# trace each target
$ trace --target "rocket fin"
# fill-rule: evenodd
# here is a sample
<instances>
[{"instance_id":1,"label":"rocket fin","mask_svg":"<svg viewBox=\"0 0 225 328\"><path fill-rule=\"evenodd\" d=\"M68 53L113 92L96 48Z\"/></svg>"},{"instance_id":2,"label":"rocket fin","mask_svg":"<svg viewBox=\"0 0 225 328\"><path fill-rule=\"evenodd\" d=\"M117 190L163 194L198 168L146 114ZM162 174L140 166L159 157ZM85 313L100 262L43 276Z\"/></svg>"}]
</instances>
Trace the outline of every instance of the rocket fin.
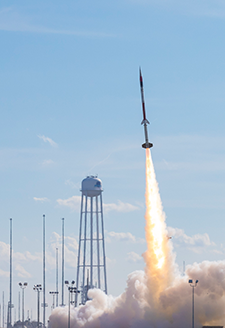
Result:
<instances>
[{"instance_id":1,"label":"rocket fin","mask_svg":"<svg viewBox=\"0 0 225 328\"><path fill-rule=\"evenodd\" d=\"M146 124L144 123L149 124L151 123L147 120L147 119L143 119L141 123L141 125Z\"/></svg>"}]
</instances>

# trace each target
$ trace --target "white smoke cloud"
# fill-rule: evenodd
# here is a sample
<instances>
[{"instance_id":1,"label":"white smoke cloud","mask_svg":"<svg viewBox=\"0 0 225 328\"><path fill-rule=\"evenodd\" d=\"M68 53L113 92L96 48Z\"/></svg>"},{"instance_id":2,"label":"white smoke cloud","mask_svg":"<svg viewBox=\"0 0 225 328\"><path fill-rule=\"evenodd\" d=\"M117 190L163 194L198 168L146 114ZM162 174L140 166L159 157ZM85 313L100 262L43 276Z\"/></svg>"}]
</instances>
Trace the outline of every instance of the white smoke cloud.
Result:
<instances>
[{"instance_id":1,"label":"white smoke cloud","mask_svg":"<svg viewBox=\"0 0 225 328\"><path fill-rule=\"evenodd\" d=\"M195 323L196 327L200 327L204 325L225 325L225 319L224 311L225 301L225 261L215 262L204 261L204 262L187 267L186 273L185 277L178 275L173 285L168 288L161 293L159 306L157 310L151 308L151 292L148 287L148 279L143 271L137 271L130 274L127 281L127 287L124 293L117 297L108 296L98 289L93 289L89 291L89 297L93 299L89 301L84 305L81 305L77 308L71 308L71 328L77 328L81 327L86 328L122 328L126 327L135 328L143 327L158 328L189 328L191 324L191 296L192 290L188 283L188 279L198 279L199 283L195 289ZM55 309L49 319L49 328L67 328L68 322L68 307Z\"/></svg>"},{"instance_id":2,"label":"white smoke cloud","mask_svg":"<svg viewBox=\"0 0 225 328\"><path fill-rule=\"evenodd\" d=\"M211 241L209 236L207 233L201 234L196 234L192 236L188 236L184 231L183 229L168 227L168 232L169 236L173 237L173 241L175 246L180 247L184 247L197 253L200 253L206 250L207 247L211 246L215 246L215 243Z\"/></svg>"},{"instance_id":3,"label":"white smoke cloud","mask_svg":"<svg viewBox=\"0 0 225 328\"><path fill-rule=\"evenodd\" d=\"M77 308L73 308L71 314L71 328L80 327L129 327L133 327L130 325L132 321L136 321L135 317L139 317L141 312L143 312L142 308L147 303L143 297L146 291L146 282L144 272L134 272L128 276L128 286L125 292L117 298L105 295L101 290L95 289L89 290L88 296L93 299L84 305L82 305ZM68 308L57 308L52 313L49 319L49 328L67 328L67 318Z\"/></svg>"},{"instance_id":4,"label":"white smoke cloud","mask_svg":"<svg viewBox=\"0 0 225 328\"><path fill-rule=\"evenodd\" d=\"M39 138L45 142L47 142L53 147L58 147L57 143L52 140L51 138L47 137L46 138L43 134L42 136L38 135Z\"/></svg>"}]
</instances>

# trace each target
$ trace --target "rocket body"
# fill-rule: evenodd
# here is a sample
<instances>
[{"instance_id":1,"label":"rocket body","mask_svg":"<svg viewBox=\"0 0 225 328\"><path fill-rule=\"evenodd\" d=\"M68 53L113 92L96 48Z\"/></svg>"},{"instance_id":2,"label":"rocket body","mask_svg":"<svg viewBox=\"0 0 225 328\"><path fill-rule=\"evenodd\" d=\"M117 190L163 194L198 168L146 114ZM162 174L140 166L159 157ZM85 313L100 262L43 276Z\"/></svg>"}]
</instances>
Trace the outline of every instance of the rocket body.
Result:
<instances>
[{"instance_id":1,"label":"rocket body","mask_svg":"<svg viewBox=\"0 0 225 328\"><path fill-rule=\"evenodd\" d=\"M144 129L145 143L143 144L142 145L143 148L149 148L153 147L153 144L149 142L148 137L147 123L148 125L149 123L149 122L146 117L145 104L144 97L143 80L141 72L141 68L140 71L140 81L141 97L142 105L143 115L143 119L141 123L142 124L144 125Z\"/></svg>"}]
</instances>

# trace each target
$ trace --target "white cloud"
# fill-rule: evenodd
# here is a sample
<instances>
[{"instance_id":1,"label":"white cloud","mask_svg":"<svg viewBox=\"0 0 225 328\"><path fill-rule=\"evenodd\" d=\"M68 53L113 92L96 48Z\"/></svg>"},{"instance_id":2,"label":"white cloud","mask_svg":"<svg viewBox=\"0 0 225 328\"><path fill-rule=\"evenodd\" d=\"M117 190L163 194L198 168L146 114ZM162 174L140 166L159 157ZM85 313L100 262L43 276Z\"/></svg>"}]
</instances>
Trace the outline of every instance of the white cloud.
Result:
<instances>
[{"instance_id":1,"label":"white cloud","mask_svg":"<svg viewBox=\"0 0 225 328\"><path fill-rule=\"evenodd\" d=\"M78 242L77 242L76 238L69 236L65 236L64 238L65 246L64 244L65 258L65 264L68 266L73 268L76 267L77 261ZM49 264L51 259L51 268L55 268L55 256L56 248L58 248L59 259L61 256L62 242L62 238L58 233L54 232L53 231L52 235L48 250L49 256Z\"/></svg>"},{"instance_id":2,"label":"white cloud","mask_svg":"<svg viewBox=\"0 0 225 328\"><path fill-rule=\"evenodd\" d=\"M180 14L199 16L213 17L224 18L225 16L225 6L224 1L218 0L210 0L206 1L202 0L196 1L192 0L184 1L186 0L181 1L177 0L130 0L130 2L136 4L144 6L150 5L151 6L153 5L158 7L159 6L162 8L167 9L165 10L176 12Z\"/></svg>"},{"instance_id":3,"label":"white cloud","mask_svg":"<svg viewBox=\"0 0 225 328\"><path fill-rule=\"evenodd\" d=\"M80 209L81 197L79 196L72 196L72 197L62 200L64 199L58 199L57 202L60 206L64 206L69 207L71 210L75 211L79 211Z\"/></svg>"},{"instance_id":4,"label":"white cloud","mask_svg":"<svg viewBox=\"0 0 225 328\"><path fill-rule=\"evenodd\" d=\"M46 167L47 166L51 165L55 162L50 159L47 160L43 160L42 162L42 166Z\"/></svg>"},{"instance_id":5,"label":"white cloud","mask_svg":"<svg viewBox=\"0 0 225 328\"><path fill-rule=\"evenodd\" d=\"M31 270L32 271L34 266L38 263L39 267L42 263L42 257L43 255L41 251L39 252L32 253L28 251L22 252L13 252L13 264L15 275L15 277L26 278L32 277L32 272L28 272ZM55 270L56 260L56 248L58 248L58 252L59 258L61 258L62 240L61 236L53 231L50 242L46 243L46 266L47 270ZM69 236L65 236L64 239L65 243L64 247L65 255L65 265L68 269L68 267L75 268L77 264L77 259L78 243L76 238ZM0 241L0 259L1 257L0 266L0 277L9 277L9 271L8 266L10 253L10 249L9 244Z\"/></svg>"},{"instance_id":6,"label":"white cloud","mask_svg":"<svg viewBox=\"0 0 225 328\"><path fill-rule=\"evenodd\" d=\"M44 202L48 202L50 200L46 197L39 198L37 197L33 197L34 200L42 203Z\"/></svg>"},{"instance_id":7,"label":"white cloud","mask_svg":"<svg viewBox=\"0 0 225 328\"><path fill-rule=\"evenodd\" d=\"M107 212L111 211L124 212L131 212L139 209L140 208L129 203L124 203L121 201L119 199L117 204L114 203L106 204L103 205L105 211Z\"/></svg>"},{"instance_id":8,"label":"white cloud","mask_svg":"<svg viewBox=\"0 0 225 328\"><path fill-rule=\"evenodd\" d=\"M116 265L116 259L110 259L110 258L106 256L106 266L107 268L112 267Z\"/></svg>"},{"instance_id":9,"label":"white cloud","mask_svg":"<svg viewBox=\"0 0 225 328\"><path fill-rule=\"evenodd\" d=\"M1 259L3 260L7 259L8 260L9 256L8 258L9 254L9 245L4 243L5 242L1 242L0 240L0 251Z\"/></svg>"},{"instance_id":10,"label":"white cloud","mask_svg":"<svg viewBox=\"0 0 225 328\"><path fill-rule=\"evenodd\" d=\"M65 185L67 185L71 187L72 189L77 188L75 189L79 189L80 184L76 184L72 181L69 179L65 181Z\"/></svg>"},{"instance_id":11,"label":"white cloud","mask_svg":"<svg viewBox=\"0 0 225 328\"><path fill-rule=\"evenodd\" d=\"M31 274L26 271L22 265L18 264L16 264L15 269L17 273L18 277L25 278L30 278L31 276Z\"/></svg>"},{"instance_id":12,"label":"white cloud","mask_svg":"<svg viewBox=\"0 0 225 328\"><path fill-rule=\"evenodd\" d=\"M17 277L26 278L27 278L31 277L30 273L26 271L24 265L28 264L31 260L35 261L36 263L37 259L37 256L33 256L33 258L31 257L29 252L22 253L13 251L13 260L15 272ZM8 268L9 257L10 253L10 245L3 242L0 242L0 256L1 260L0 265L0 276L7 277L10 273L3 268L7 267ZM40 263L41 261L41 252L40 254Z\"/></svg>"},{"instance_id":13,"label":"white cloud","mask_svg":"<svg viewBox=\"0 0 225 328\"><path fill-rule=\"evenodd\" d=\"M42 262L42 254L40 253L35 253L35 255L32 254L28 251L27 251L23 254L19 253L24 256L24 261L27 262L35 261ZM18 258L18 254L17 252L17 256Z\"/></svg>"},{"instance_id":14,"label":"white cloud","mask_svg":"<svg viewBox=\"0 0 225 328\"><path fill-rule=\"evenodd\" d=\"M197 253L200 253L204 251L206 247L215 246L215 243L211 241L208 234L207 233L201 234L196 234L192 236L190 236L186 235L183 229L168 227L168 233L172 238L174 245L180 247L184 247Z\"/></svg>"},{"instance_id":15,"label":"white cloud","mask_svg":"<svg viewBox=\"0 0 225 328\"><path fill-rule=\"evenodd\" d=\"M21 15L17 12L11 7L7 7L0 10L0 30L6 31L17 32L41 33L48 34L54 34L67 35L83 37L114 37L115 35L107 33L101 32L88 31L72 30L68 30L56 29L39 25L35 25L30 23L30 18Z\"/></svg>"},{"instance_id":16,"label":"white cloud","mask_svg":"<svg viewBox=\"0 0 225 328\"><path fill-rule=\"evenodd\" d=\"M201 135L179 135L179 139L176 135L169 135L167 136L161 136L157 137L155 143L157 143L157 146L161 147L165 157L162 161L157 163L158 168L162 169L171 170L182 170L206 172L216 172L225 170L225 166L224 149L225 139L224 137ZM186 149L181 161L180 155L177 158L173 155L173 157L170 156L171 154L178 154L184 150L182 149ZM166 141L171 144L170 153L166 148ZM208 148L212 149L211 155L212 156L208 157Z\"/></svg>"},{"instance_id":17,"label":"white cloud","mask_svg":"<svg viewBox=\"0 0 225 328\"><path fill-rule=\"evenodd\" d=\"M45 142L47 142L53 147L57 147L58 146L56 142L54 142L51 138L47 137L46 138L43 134L42 136L39 135L37 136Z\"/></svg>"},{"instance_id":18,"label":"white cloud","mask_svg":"<svg viewBox=\"0 0 225 328\"><path fill-rule=\"evenodd\" d=\"M129 232L118 232L110 231L112 232L107 232L107 241L110 242L113 240L125 242L138 243L145 243L145 240L141 238L137 238Z\"/></svg>"},{"instance_id":19,"label":"white cloud","mask_svg":"<svg viewBox=\"0 0 225 328\"><path fill-rule=\"evenodd\" d=\"M117 204L114 203L106 204L104 202L103 207L105 212L113 211L122 212L129 212L134 211L139 209L139 207L133 205L128 203L124 203L120 201L119 200ZM73 196L67 199L58 199L57 202L60 206L66 206L70 208L70 209L74 211L78 211L80 210L81 196Z\"/></svg>"},{"instance_id":20,"label":"white cloud","mask_svg":"<svg viewBox=\"0 0 225 328\"><path fill-rule=\"evenodd\" d=\"M143 261L142 255L141 257L139 254L138 254L134 252L129 252L127 258L125 259L129 262L139 262Z\"/></svg>"},{"instance_id":21,"label":"white cloud","mask_svg":"<svg viewBox=\"0 0 225 328\"><path fill-rule=\"evenodd\" d=\"M215 249L214 249L209 252L213 253L218 254L220 255L223 255L223 251Z\"/></svg>"},{"instance_id":22,"label":"white cloud","mask_svg":"<svg viewBox=\"0 0 225 328\"><path fill-rule=\"evenodd\" d=\"M10 275L11 274L7 271L3 271L1 268L0 271L0 276L3 277L9 277Z\"/></svg>"}]
</instances>

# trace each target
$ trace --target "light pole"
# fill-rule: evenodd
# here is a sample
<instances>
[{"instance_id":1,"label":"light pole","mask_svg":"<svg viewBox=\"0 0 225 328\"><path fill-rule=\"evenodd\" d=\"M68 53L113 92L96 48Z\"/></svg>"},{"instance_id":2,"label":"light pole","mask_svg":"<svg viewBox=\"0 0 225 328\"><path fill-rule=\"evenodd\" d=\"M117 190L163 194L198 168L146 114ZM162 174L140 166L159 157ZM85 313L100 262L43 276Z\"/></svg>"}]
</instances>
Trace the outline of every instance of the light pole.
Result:
<instances>
[{"instance_id":1,"label":"light pole","mask_svg":"<svg viewBox=\"0 0 225 328\"><path fill-rule=\"evenodd\" d=\"M27 286L28 284L27 282L21 283L20 281L19 285L22 290L22 327L24 328L24 290Z\"/></svg>"},{"instance_id":2,"label":"light pole","mask_svg":"<svg viewBox=\"0 0 225 328\"><path fill-rule=\"evenodd\" d=\"M192 288L192 328L194 328L194 288L197 286L198 280L194 280L190 279L188 282Z\"/></svg>"},{"instance_id":3,"label":"light pole","mask_svg":"<svg viewBox=\"0 0 225 328\"><path fill-rule=\"evenodd\" d=\"M59 292L57 291L50 291L49 294L51 294L53 296L53 300L52 309L56 308L55 307L55 296L59 294Z\"/></svg>"},{"instance_id":4,"label":"light pole","mask_svg":"<svg viewBox=\"0 0 225 328\"><path fill-rule=\"evenodd\" d=\"M70 286L69 281L65 281L65 283L68 288L69 301L68 304L68 328L70 328L70 305L71 301L70 298L70 294L73 294L80 293L80 290L79 292L75 286L74 288L75 281L72 281Z\"/></svg>"},{"instance_id":5,"label":"light pole","mask_svg":"<svg viewBox=\"0 0 225 328\"><path fill-rule=\"evenodd\" d=\"M58 248L56 248L56 293L57 291L56 300L56 307L58 307L58 293L59 295L58 286Z\"/></svg>"},{"instance_id":6,"label":"light pole","mask_svg":"<svg viewBox=\"0 0 225 328\"><path fill-rule=\"evenodd\" d=\"M39 328L40 322L40 291L42 291L42 289L41 284L37 284L39 285L34 285L33 290L37 291L37 321L38 323L37 328Z\"/></svg>"}]
</instances>

